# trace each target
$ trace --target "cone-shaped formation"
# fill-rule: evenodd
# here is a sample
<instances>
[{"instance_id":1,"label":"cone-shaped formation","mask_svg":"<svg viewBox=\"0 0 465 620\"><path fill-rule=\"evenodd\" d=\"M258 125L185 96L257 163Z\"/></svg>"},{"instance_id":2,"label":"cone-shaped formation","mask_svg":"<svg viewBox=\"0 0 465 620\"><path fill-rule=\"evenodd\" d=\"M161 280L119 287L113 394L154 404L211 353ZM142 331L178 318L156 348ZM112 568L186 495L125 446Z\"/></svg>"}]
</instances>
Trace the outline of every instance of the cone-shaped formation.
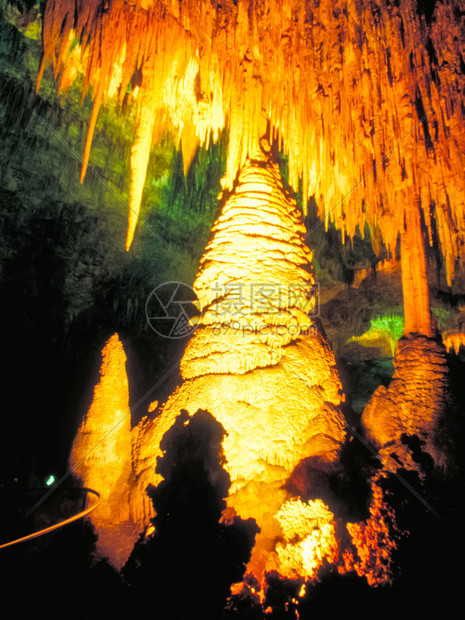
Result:
<instances>
[{"instance_id":1,"label":"cone-shaped formation","mask_svg":"<svg viewBox=\"0 0 465 620\"><path fill-rule=\"evenodd\" d=\"M100 506L91 514L90 519L98 536L97 547L98 554L109 559L115 567L122 568L137 538L139 528L134 525L131 517L129 505L129 490L134 483L131 465L131 419L129 405L128 383L125 366L127 357L116 333L108 341L102 352L102 364L100 372L100 380L95 389L92 403L83 421L74 441L70 457L70 468L82 481L85 486L97 489L102 499Z\"/></svg>"},{"instance_id":2,"label":"cone-shaped formation","mask_svg":"<svg viewBox=\"0 0 465 620\"><path fill-rule=\"evenodd\" d=\"M140 203L153 132L165 112L178 130L186 161L198 143L205 144L227 124L231 128L226 180L229 188L252 150L265 115L289 156L290 184L297 189L299 176L303 177L304 198L314 194L322 216L331 218L349 236L368 222L377 239L380 231L388 248L394 249L405 211L421 205L430 241L437 230L450 278L465 239L465 149L465 109L462 103L465 81L464 0L446 0L435 4L434 13L418 11L418 1L272 0L260 4L252 0L183 0L145 0L137 3L130 0L48 0L44 17L44 59L50 58L65 87L73 75L66 67L77 59L72 36L79 40L86 90L91 84L96 114L101 103L118 89L121 103L129 89L137 86L136 138L131 156L132 178L128 247L131 241ZM90 124L88 146L94 129Z\"/></svg>"},{"instance_id":3,"label":"cone-shaped formation","mask_svg":"<svg viewBox=\"0 0 465 620\"><path fill-rule=\"evenodd\" d=\"M187 347L180 367L185 382L170 398L159 417L142 425L139 432L135 462L140 492L150 483L157 483L154 474L161 439L183 408L191 415L202 408L210 412L227 431L223 443L225 467L231 478L227 513L255 519L260 528L248 570L262 583L265 570L279 569L280 561L275 552L276 539L283 533L276 515L289 495L286 485L298 465L312 456L328 466L335 462L345 435L343 418L338 408L341 398L341 386L332 352L320 332L310 332L310 314L314 304L309 250L303 245L304 228L295 205L283 190L278 169L262 156L260 161L249 161L240 173L237 187L214 226L212 239L206 249L194 287L202 310L198 327Z\"/></svg>"}]
</instances>

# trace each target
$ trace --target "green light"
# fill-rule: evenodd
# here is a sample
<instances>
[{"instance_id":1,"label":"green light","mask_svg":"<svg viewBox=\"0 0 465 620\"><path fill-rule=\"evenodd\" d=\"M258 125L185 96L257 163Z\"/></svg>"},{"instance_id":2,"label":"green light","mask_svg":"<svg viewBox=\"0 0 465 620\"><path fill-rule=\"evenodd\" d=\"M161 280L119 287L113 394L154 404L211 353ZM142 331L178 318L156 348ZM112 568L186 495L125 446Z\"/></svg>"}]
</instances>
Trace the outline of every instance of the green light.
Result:
<instances>
[{"instance_id":1,"label":"green light","mask_svg":"<svg viewBox=\"0 0 465 620\"><path fill-rule=\"evenodd\" d=\"M55 477L52 475L50 475L46 482L47 487L48 486L51 486L55 481Z\"/></svg>"},{"instance_id":2,"label":"green light","mask_svg":"<svg viewBox=\"0 0 465 620\"><path fill-rule=\"evenodd\" d=\"M402 336L404 325L404 319L400 316L391 316L378 317L374 319L371 319L371 326L369 331L384 331L388 332L397 340Z\"/></svg>"},{"instance_id":3,"label":"green light","mask_svg":"<svg viewBox=\"0 0 465 620\"><path fill-rule=\"evenodd\" d=\"M389 316L377 317L371 320L370 329L361 335L350 338L347 342L357 342L363 346L372 347L380 346L384 340L386 346L390 349L392 357L394 355L396 344L403 334L404 322L403 317L395 315L387 315Z\"/></svg>"}]
</instances>

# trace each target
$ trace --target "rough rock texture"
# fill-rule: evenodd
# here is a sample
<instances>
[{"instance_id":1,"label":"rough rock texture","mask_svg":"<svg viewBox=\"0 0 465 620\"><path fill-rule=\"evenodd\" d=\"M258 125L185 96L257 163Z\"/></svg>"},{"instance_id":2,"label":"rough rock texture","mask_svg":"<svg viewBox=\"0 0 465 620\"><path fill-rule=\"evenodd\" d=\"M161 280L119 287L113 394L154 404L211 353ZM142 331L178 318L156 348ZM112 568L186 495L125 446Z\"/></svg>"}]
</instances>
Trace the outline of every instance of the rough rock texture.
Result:
<instances>
[{"instance_id":1,"label":"rough rock texture","mask_svg":"<svg viewBox=\"0 0 465 620\"><path fill-rule=\"evenodd\" d=\"M402 466L412 467L409 457L403 456L407 452L401 440L401 435L416 435L425 443L424 448L432 457L437 465L444 465L444 456L437 444L438 425L447 402L448 371L444 346L435 340L418 335L398 340L394 361L395 371L391 382L388 387L380 386L375 392L364 411L362 421L370 439L383 448L389 447L388 452L395 453L400 460L408 459Z\"/></svg>"},{"instance_id":2,"label":"rough rock texture","mask_svg":"<svg viewBox=\"0 0 465 620\"><path fill-rule=\"evenodd\" d=\"M84 485L100 492L102 503L89 517L98 536L96 550L98 555L105 557L118 569L123 566L138 536L139 527L133 522L129 504L129 489L135 484L131 466L131 422L129 404L128 382L125 368L126 356L116 333L108 341L102 352L101 378L95 389L92 403L74 440L69 461L71 470L81 479Z\"/></svg>"},{"instance_id":3,"label":"rough rock texture","mask_svg":"<svg viewBox=\"0 0 465 620\"><path fill-rule=\"evenodd\" d=\"M226 431L223 445L225 468L231 479L225 519L237 514L244 519L253 518L261 528L248 569L261 584L266 570L279 570L280 561L274 549L283 532L276 515L291 495L285 487L298 467L301 491L305 492L305 469L307 461L328 471L336 462L345 437L345 425L339 406L343 392L333 354L322 332L314 327L311 316L315 303L310 252L304 242L305 229L295 204L283 189L278 167L271 162L267 144L263 143L257 154L242 170L236 187L215 224L194 285L199 301L198 327L188 345L180 366L184 381L156 417L145 417L131 432L124 350L115 334L104 348L100 383L96 386L93 403L76 437L70 461L86 485L94 487L106 497L102 510L91 517L99 537L98 550L119 568L128 555L136 533L148 526L154 509L146 492L148 485L157 485L163 477L156 472L157 458L163 454L160 442L184 409L191 417L200 409L208 411ZM131 531L126 541L121 543L124 527ZM281 544L281 557L287 555Z\"/></svg>"},{"instance_id":4,"label":"rough rock texture","mask_svg":"<svg viewBox=\"0 0 465 620\"><path fill-rule=\"evenodd\" d=\"M332 352L321 332L310 329L313 304L310 253L303 243L304 228L294 204L283 190L278 171L262 153L258 160L248 162L240 174L237 187L214 226L212 238L205 252L194 287L199 299L199 326L187 347L181 365L184 382L170 398L159 417L141 424L137 434L134 464L140 498L145 487L158 481L154 471L162 437L183 409L194 415L198 409L208 410L227 432L223 444L225 467L231 478L227 513L255 519L261 529L248 569L262 583L265 569L276 569L279 565L274 549L282 530L275 516L289 495L284 487L297 466L312 456L329 465L335 462L345 436L344 421L339 409L342 391Z\"/></svg>"}]
</instances>

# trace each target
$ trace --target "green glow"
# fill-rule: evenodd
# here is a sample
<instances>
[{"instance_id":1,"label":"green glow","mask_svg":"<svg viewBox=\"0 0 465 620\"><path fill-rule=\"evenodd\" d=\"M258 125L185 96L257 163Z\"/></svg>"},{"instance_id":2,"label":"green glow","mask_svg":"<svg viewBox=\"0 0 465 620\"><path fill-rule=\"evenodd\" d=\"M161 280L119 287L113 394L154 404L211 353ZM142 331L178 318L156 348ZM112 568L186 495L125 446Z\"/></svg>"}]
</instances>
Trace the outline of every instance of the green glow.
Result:
<instances>
[{"instance_id":1,"label":"green glow","mask_svg":"<svg viewBox=\"0 0 465 620\"><path fill-rule=\"evenodd\" d=\"M48 486L51 486L55 481L55 477L52 475L50 475L46 482L47 487Z\"/></svg>"},{"instance_id":2,"label":"green glow","mask_svg":"<svg viewBox=\"0 0 465 620\"><path fill-rule=\"evenodd\" d=\"M378 317L374 319L371 319L371 325L370 329L367 333L374 331L385 331L389 332L393 339L398 340L402 335L404 327L404 319L400 316L395 316L389 315L382 317Z\"/></svg>"},{"instance_id":3,"label":"green glow","mask_svg":"<svg viewBox=\"0 0 465 620\"><path fill-rule=\"evenodd\" d=\"M361 335L350 338L348 342L358 342L361 346L382 348L386 351L390 350L392 356L394 355L396 343L403 334L404 322L403 317L396 315L387 315L382 317L377 317L371 320L370 329Z\"/></svg>"}]
</instances>

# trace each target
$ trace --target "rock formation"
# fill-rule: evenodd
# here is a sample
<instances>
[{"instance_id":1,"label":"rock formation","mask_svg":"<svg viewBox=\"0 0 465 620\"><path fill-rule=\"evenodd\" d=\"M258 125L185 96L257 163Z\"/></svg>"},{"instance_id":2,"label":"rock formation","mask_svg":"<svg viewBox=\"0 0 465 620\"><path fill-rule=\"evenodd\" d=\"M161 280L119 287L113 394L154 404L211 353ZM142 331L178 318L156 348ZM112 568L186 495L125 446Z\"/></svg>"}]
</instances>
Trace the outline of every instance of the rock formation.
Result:
<instances>
[{"instance_id":1,"label":"rock formation","mask_svg":"<svg viewBox=\"0 0 465 620\"><path fill-rule=\"evenodd\" d=\"M110 97L117 96L121 104L130 90L136 98L135 140L131 156L131 192L128 242L130 246L141 199L151 142L168 122L177 129L187 167L197 145L216 139L222 127L230 128L229 150L225 184L231 189L238 171L243 167L262 131L263 113L289 159L289 183L297 191L302 178L304 201L314 194L321 215L351 237L368 222L376 246L381 236L387 248L393 252L407 212L420 208L430 243L437 234L445 257L449 282L453 275L455 260L465 240L465 193L464 170L465 114L462 101L464 87L465 25L463 0L447 0L435 4L433 12L419 10L416 0L380 1L310 0L269 0L265 3L248 0L227 0L213 3L209 0L147 0L143 2L84 0L76 7L74 0L50 0L46 5L43 30L44 50L42 69L49 58L63 89L80 70L84 75L84 92L91 88L94 105L84 156L85 171L98 108Z\"/></svg>"},{"instance_id":2,"label":"rock formation","mask_svg":"<svg viewBox=\"0 0 465 620\"><path fill-rule=\"evenodd\" d=\"M401 462L403 467L416 468L407 454L408 450L402 440L402 435L417 435L424 444L424 450L430 454L437 465L444 465L444 457L437 442L438 426L447 404L448 370L444 346L435 340L419 335L401 338L397 344L394 360L395 372L389 387L380 386L373 395L363 413L362 420L369 437L381 448L385 448L384 455L396 454L398 461L389 463L397 469Z\"/></svg>"},{"instance_id":3,"label":"rock formation","mask_svg":"<svg viewBox=\"0 0 465 620\"><path fill-rule=\"evenodd\" d=\"M226 431L224 442L225 467L231 478L227 513L255 519L261 529L248 569L262 583L265 570L280 567L274 549L281 530L276 514L291 497L286 487L296 468L307 460L317 460L330 466L335 463L345 437L344 422L338 407L341 401L341 386L333 355L323 335L317 330L310 330L313 303L311 254L303 243L304 228L295 205L283 190L278 169L262 152L241 170L236 188L215 224L194 285L201 312L197 328L186 349L180 366L184 382L168 401L160 415L142 425L138 432L135 470L140 496L148 484L157 482L154 472L161 438L184 408L192 415L202 408L210 412Z\"/></svg>"},{"instance_id":4,"label":"rock formation","mask_svg":"<svg viewBox=\"0 0 465 620\"><path fill-rule=\"evenodd\" d=\"M100 506L95 510L90 518L98 538L97 552L100 556L107 557L113 565L119 569L123 566L137 538L140 529L138 524L134 524L130 510L129 492L134 483L131 462L131 419L129 405L128 383L125 366L127 357L116 333L108 341L102 352L102 363L99 382L95 387L92 404L84 418L75 438L69 460L71 471L82 480L85 486L99 490L102 500Z\"/></svg>"}]
</instances>

